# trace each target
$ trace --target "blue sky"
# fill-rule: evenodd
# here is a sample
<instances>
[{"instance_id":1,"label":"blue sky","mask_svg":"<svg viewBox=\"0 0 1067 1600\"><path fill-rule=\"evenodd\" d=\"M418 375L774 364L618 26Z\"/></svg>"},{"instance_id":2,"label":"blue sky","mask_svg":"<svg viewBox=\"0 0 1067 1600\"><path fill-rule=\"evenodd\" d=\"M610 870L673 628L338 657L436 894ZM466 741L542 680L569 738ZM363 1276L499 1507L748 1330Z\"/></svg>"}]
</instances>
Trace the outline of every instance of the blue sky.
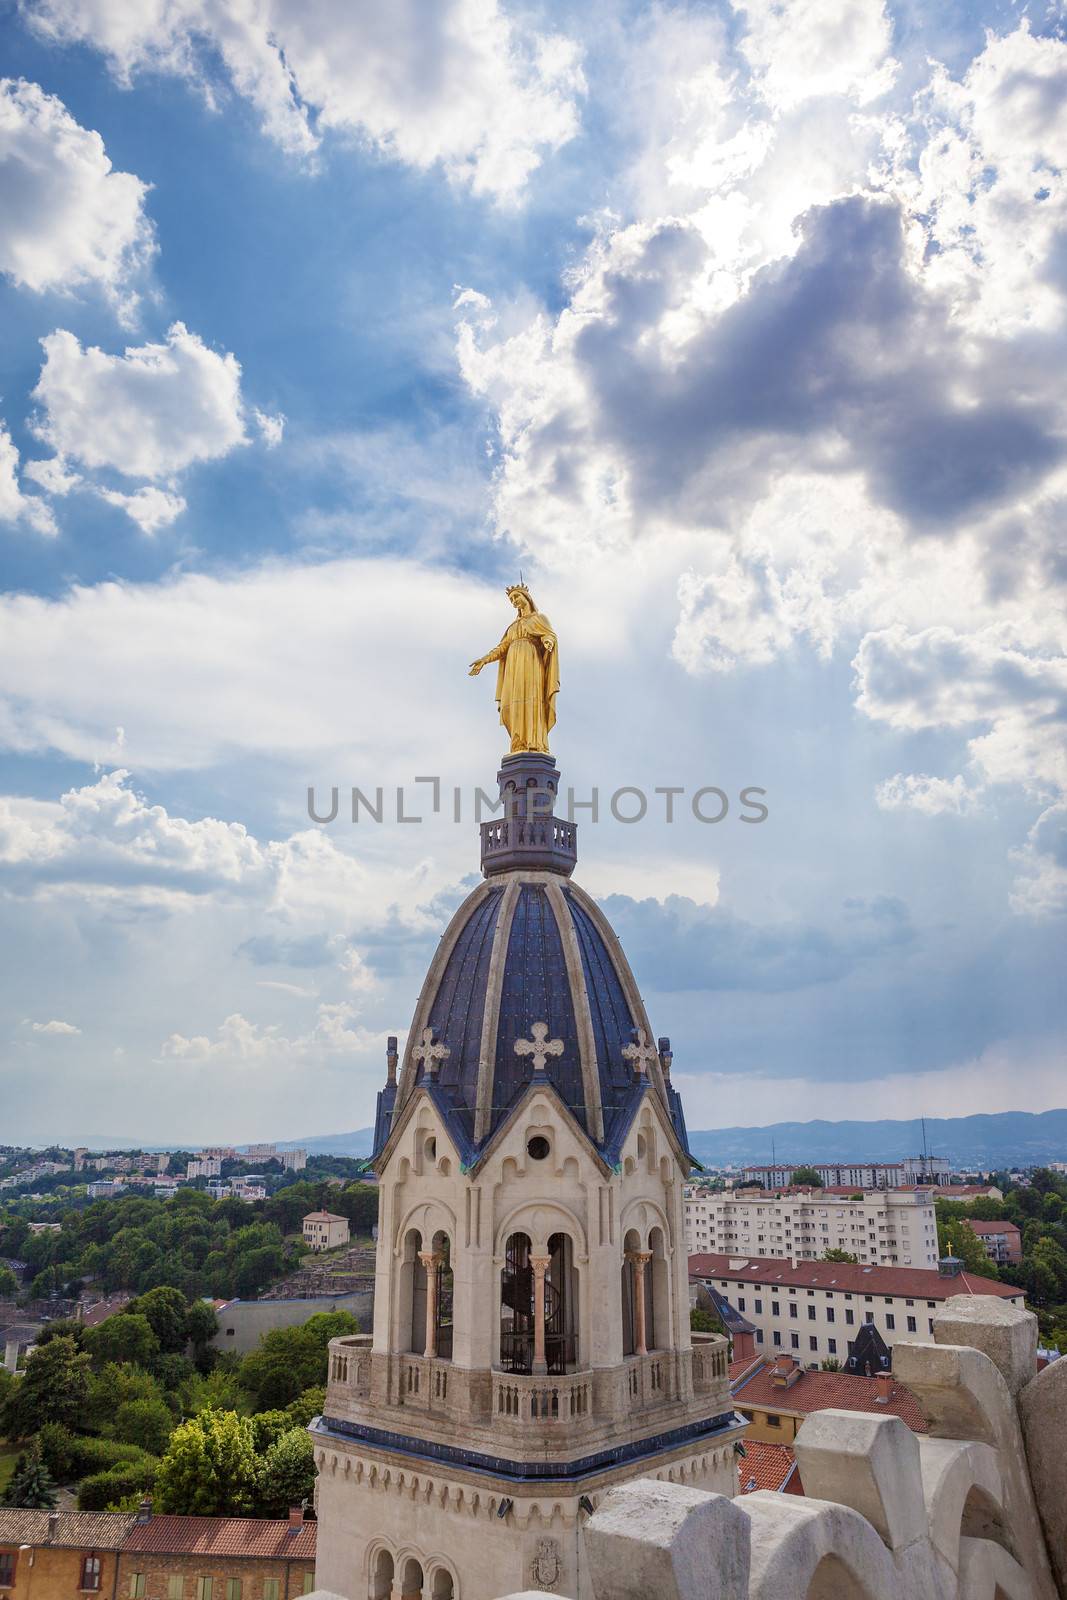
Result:
<instances>
[{"instance_id":1,"label":"blue sky","mask_svg":"<svg viewBox=\"0 0 1067 1600\"><path fill-rule=\"evenodd\" d=\"M659 1032L670 1033L692 1125L1045 1108L1063 1102L1063 919L1066 908L1064 563L1067 48L1062 17L1037 5L883 3L879 0L519 7L474 0L371 6L286 0L29 0L0 7L0 924L0 1138L256 1139L323 1132L368 1122L390 1032L403 1035L440 929L478 871L474 820L312 825L306 787L399 785L433 772L447 785L491 785L501 747L488 680L465 675L509 619L503 588L520 566L561 637L562 689L553 752L580 797L601 790L602 820L581 822L579 879L606 901ZM735 801L724 822L613 822L605 801L617 786L720 785ZM744 826L735 799L747 784L767 790L768 821Z\"/></svg>"}]
</instances>

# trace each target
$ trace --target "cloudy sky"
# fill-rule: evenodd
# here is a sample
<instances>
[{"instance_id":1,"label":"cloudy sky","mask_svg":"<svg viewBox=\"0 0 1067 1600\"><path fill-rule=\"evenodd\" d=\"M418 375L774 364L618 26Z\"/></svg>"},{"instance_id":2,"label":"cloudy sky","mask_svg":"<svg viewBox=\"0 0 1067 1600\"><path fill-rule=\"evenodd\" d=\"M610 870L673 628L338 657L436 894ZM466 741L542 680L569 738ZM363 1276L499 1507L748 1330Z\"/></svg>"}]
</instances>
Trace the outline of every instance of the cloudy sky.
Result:
<instances>
[{"instance_id":1,"label":"cloudy sky","mask_svg":"<svg viewBox=\"0 0 1067 1600\"><path fill-rule=\"evenodd\" d=\"M689 6L593 0L524 6L485 0L24 0L0 8L0 939L0 1139L259 1139L353 1129L369 1121L390 1031L403 1035L440 929L478 873L473 816L430 809L429 774L469 798L503 753L489 679L465 675L509 620L503 585L522 570L561 638L562 688L553 750L578 798L601 791L600 821L581 813L580 880L606 902L660 1032L670 1034L692 1126L1045 1108L1064 1102L1067 479L1067 29L1057 7L983 0L727 0ZM350 786L404 790L417 824L352 822L343 798ZM642 823L616 822L605 802L623 784L653 799ZM698 822L685 797L714 784L731 800L721 823ZM343 793L335 823L309 820L307 787ZM767 821L744 824L738 797L747 785L766 790ZM654 788L684 788L671 823Z\"/></svg>"}]
</instances>

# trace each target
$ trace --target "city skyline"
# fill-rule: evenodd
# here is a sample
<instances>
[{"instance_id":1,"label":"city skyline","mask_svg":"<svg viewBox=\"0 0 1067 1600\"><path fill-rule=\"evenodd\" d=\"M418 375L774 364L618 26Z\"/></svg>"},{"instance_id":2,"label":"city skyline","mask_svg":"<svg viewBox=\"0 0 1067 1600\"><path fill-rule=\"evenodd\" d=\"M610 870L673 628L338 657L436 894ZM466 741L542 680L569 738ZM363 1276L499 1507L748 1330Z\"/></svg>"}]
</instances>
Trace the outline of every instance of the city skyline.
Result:
<instances>
[{"instance_id":1,"label":"city skyline","mask_svg":"<svg viewBox=\"0 0 1067 1600\"><path fill-rule=\"evenodd\" d=\"M1046 1109L1061 1103L1067 1009L1063 987L1063 567L1056 548L1064 489L1062 176L1067 43L1026 6L842 1L780 15L764 0L681 9L563 4L541 21L486 1L479 30L459 0L439 8L434 74L409 50L400 13L372 34L354 14L291 15L236 42L132 6L32 0L6 18L0 157L17 201L0 216L0 312L7 335L0 387L0 936L0 1094L6 1139L36 1141L102 1123L199 1142L206 1132L255 1140L370 1125L390 1034L402 1038L439 932L478 876L476 825L452 822L446 796L489 789L507 744L468 662L500 637L519 570L559 636L561 687L551 749L575 794L721 789L731 808L717 824L655 802L639 825L579 810L577 881L600 900L631 961L655 1031L669 1036L691 1127ZM310 820L307 791L416 792L435 774L447 801L416 824ZM738 801L761 789L767 820L747 827Z\"/></svg>"}]
</instances>

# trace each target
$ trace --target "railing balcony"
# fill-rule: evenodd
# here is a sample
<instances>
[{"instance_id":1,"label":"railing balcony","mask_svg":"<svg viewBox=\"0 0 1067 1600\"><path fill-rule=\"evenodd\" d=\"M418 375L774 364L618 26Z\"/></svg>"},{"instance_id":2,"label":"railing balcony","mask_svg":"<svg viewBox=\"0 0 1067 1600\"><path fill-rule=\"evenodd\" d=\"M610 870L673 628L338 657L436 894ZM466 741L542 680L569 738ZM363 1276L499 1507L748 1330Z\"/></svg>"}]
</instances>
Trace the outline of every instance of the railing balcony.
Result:
<instances>
[{"instance_id":1,"label":"railing balcony","mask_svg":"<svg viewBox=\"0 0 1067 1600\"><path fill-rule=\"evenodd\" d=\"M695 1332L691 1335L693 1354L693 1381L695 1394L708 1393L717 1386L728 1383L729 1341L720 1334Z\"/></svg>"},{"instance_id":2,"label":"railing balcony","mask_svg":"<svg viewBox=\"0 0 1067 1600\"><path fill-rule=\"evenodd\" d=\"M537 1427L571 1423L590 1414L592 1409L591 1375L588 1371L550 1377L537 1377L508 1373L493 1373L492 1409L493 1419Z\"/></svg>"},{"instance_id":3,"label":"railing balcony","mask_svg":"<svg viewBox=\"0 0 1067 1600\"><path fill-rule=\"evenodd\" d=\"M412 1355L402 1355L397 1358L398 1391L395 1399L398 1404L426 1412L447 1410L451 1361L444 1359Z\"/></svg>"},{"instance_id":4,"label":"railing balcony","mask_svg":"<svg viewBox=\"0 0 1067 1600\"><path fill-rule=\"evenodd\" d=\"M372 1334L359 1334L331 1340L329 1348L329 1382L343 1385L358 1393L369 1387L369 1361L372 1345Z\"/></svg>"}]
</instances>

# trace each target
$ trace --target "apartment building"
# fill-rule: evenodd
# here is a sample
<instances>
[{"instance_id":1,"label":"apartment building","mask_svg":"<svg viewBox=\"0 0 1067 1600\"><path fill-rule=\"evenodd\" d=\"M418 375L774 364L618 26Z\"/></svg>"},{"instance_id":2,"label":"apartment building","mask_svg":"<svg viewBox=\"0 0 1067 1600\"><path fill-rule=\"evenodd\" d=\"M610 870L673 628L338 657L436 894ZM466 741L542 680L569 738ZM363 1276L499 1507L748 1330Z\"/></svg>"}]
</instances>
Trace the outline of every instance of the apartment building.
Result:
<instances>
[{"instance_id":1,"label":"apartment building","mask_svg":"<svg viewBox=\"0 0 1067 1600\"><path fill-rule=\"evenodd\" d=\"M695 1184L685 1186L684 1221L686 1248L690 1254L705 1252L815 1260L831 1248L848 1251L864 1264L937 1269L938 1251L934 1196L930 1189L896 1190L799 1190L780 1192L708 1191Z\"/></svg>"},{"instance_id":2,"label":"apartment building","mask_svg":"<svg viewBox=\"0 0 1067 1600\"><path fill-rule=\"evenodd\" d=\"M1022 1262L1021 1231L1017 1225L1007 1220L988 1221L966 1217L965 1224L980 1240L990 1258L998 1264L1012 1264Z\"/></svg>"},{"instance_id":3,"label":"apartment building","mask_svg":"<svg viewBox=\"0 0 1067 1600\"><path fill-rule=\"evenodd\" d=\"M921 1155L894 1162L800 1162L745 1166L742 1173L745 1181L758 1182L769 1188L784 1187L792 1185L794 1173L801 1167L809 1167L818 1172L825 1186L848 1186L860 1189L874 1188L887 1189L913 1184L938 1185L948 1183L952 1168L947 1158Z\"/></svg>"},{"instance_id":4,"label":"apartment building","mask_svg":"<svg viewBox=\"0 0 1067 1600\"><path fill-rule=\"evenodd\" d=\"M689 1259L690 1279L720 1292L756 1329L756 1348L770 1354L783 1350L811 1369L828 1359L846 1360L855 1337L863 1323L873 1323L890 1350L896 1342L930 1339L934 1312L951 1295L967 1293L997 1296L1023 1308L1023 1289L957 1270L945 1273L918 1268L749 1258L719 1253L695 1253Z\"/></svg>"},{"instance_id":5,"label":"apartment building","mask_svg":"<svg viewBox=\"0 0 1067 1600\"><path fill-rule=\"evenodd\" d=\"M304 1244L312 1250L319 1251L331 1249L349 1242L350 1235L349 1222L343 1217L323 1210L304 1215L302 1229Z\"/></svg>"}]
</instances>

